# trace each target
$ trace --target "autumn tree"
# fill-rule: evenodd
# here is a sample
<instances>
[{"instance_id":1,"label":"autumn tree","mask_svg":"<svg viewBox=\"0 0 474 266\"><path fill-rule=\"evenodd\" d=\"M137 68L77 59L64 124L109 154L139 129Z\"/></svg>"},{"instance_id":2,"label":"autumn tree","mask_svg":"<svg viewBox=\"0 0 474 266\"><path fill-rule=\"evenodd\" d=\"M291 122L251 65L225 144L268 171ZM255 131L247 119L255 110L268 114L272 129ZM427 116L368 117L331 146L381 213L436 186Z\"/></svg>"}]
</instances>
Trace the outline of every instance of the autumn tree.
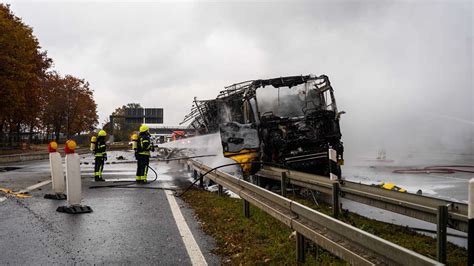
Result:
<instances>
[{"instance_id":1,"label":"autumn tree","mask_svg":"<svg viewBox=\"0 0 474 266\"><path fill-rule=\"evenodd\" d=\"M34 126L38 126L39 122L37 115L42 107L40 82L45 76L46 71L52 63L52 60L47 57L47 53L41 50L38 40L33 34L32 28L23 23L21 19L13 14L10 9L9 5L0 3L0 139L2 139L4 131L9 131L11 136L11 132L16 132L19 138L21 130L26 128L32 131Z\"/></svg>"},{"instance_id":2,"label":"autumn tree","mask_svg":"<svg viewBox=\"0 0 474 266\"><path fill-rule=\"evenodd\" d=\"M42 51L38 41L33 34L33 30L12 13L9 6L0 3L0 144L4 139L4 134L8 133L10 146L13 142L12 137L15 133L18 143L21 139L22 132L28 132L30 143L34 132L48 132L53 131L58 140L62 132L68 138L72 135L92 130L98 124L97 106L93 98L93 92L89 87L89 83L82 79L69 75L63 77L56 72L47 72L53 61L47 57L46 51Z\"/></svg>"},{"instance_id":3,"label":"autumn tree","mask_svg":"<svg viewBox=\"0 0 474 266\"><path fill-rule=\"evenodd\" d=\"M60 132L65 120L66 101L60 97L65 95L65 89L63 85L63 81L60 75L55 72L50 72L44 81L43 86L43 99L45 103L44 107L41 114L41 119L43 122L43 127L48 134L51 130L54 134L56 139L59 140Z\"/></svg>"},{"instance_id":4,"label":"autumn tree","mask_svg":"<svg viewBox=\"0 0 474 266\"><path fill-rule=\"evenodd\" d=\"M67 88L66 95L67 107L65 111L65 116L66 122L64 126L64 131L67 137L68 137L74 134L78 134L85 131L92 131L98 123L97 106L93 97L93 92L89 87L89 83L82 79L79 79L70 75L66 75L64 79L64 87Z\"/></svg>"},{"instance_id":5,"label":"autumn tree","mask_svg":"<svg viewBox=\"0 0 474 266\"><path fill-rule=\"evenodd\" d=\"M68 75L61 77L57 72L50 72L43 84L43 99L46 104L43 109L42 116L43 125L47 131L51 130L54 132L56 139L60 139L60 133L64 133L68 139L72 135L93 130L98 123L97 106L93 97L93 92L89 87L89 83L84 80Z\"/></svg>"}]
</instances>

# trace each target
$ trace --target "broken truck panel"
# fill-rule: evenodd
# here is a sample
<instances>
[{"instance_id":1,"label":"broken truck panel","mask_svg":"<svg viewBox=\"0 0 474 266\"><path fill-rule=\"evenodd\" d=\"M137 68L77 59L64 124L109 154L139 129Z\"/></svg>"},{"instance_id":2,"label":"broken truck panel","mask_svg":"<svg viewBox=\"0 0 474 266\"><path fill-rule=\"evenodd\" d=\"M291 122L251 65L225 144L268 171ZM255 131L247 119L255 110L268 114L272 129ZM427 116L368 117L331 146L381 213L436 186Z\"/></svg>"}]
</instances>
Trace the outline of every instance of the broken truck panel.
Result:
<instances>
[{"instance_id":1,"label":"broken truck panel","mask_svg":"<svg viewBox=\"0 0 474 266\"><path fill-rule=\"evenodd\" d=\"M333 89L327 76L305 75L307 76L291 76L267 79L252 80L234 84L226 87L219 94L216 99L201 101L195 99L191 113L187 115L182 123L191 121L189 126L195 129L197 134L204 134L217 132L221 127L221 134L224 130L223 150L238 147L237 143L228 142L234 140L227 137L229 122L233 122L233 125L249 125L257 130L259 143L258 152L258 159L265 162L280 164L292 169L324 175L329 175L327 154L328 148L331 147L337 151L340 166L343 161L343 146L339 124L340 116L343 112L338 112ZM239 131L246 127L238 126Z\"/></svg>"},{"instance_id":2,"label":"broken truck panel","mask_svg":"<svg viewBox=\"0 0 474 266\"><path fill-rule=\"evenodd\" d=\"M240 124L236 122L227 122L229 123L222 124L220 128L220 132L223 149L224 152L239 152L245 149L259 150L259 143L259 139L258 132L255 126L251 124Z\"/></svg>"},{"instance_id":3,"label":"broken truck panel","mask_svg":"<svg viewBox=\"0 0 474 266\"><path fill-rule=\"evenodd\" d=\"M239 163L242 168L242 171L244 175L252 174L258 170L258 166L252 162L258 161L258 152L260 149L260 142L257 128L256 128L255 124L242 124L235 122L228 122L220 125L220 132L222 144L222 149L225 157L229 158Z\"/></svg>"},{"instance_id":4,"label":"broken truck panel","mask_svg":"<svg viewBox=\"0 0 474 266\"><path fill-rule=\"evenodd\" d=\"M238 163L240 163L244 175L252 174L258 167L252 162L258 161L258 152L260 148L260 144L258 131L255 126L255 124L242 124L235 122L228 122L220 125L220 133L224 156L232 159Z\"/></svg>"}]
</instances>

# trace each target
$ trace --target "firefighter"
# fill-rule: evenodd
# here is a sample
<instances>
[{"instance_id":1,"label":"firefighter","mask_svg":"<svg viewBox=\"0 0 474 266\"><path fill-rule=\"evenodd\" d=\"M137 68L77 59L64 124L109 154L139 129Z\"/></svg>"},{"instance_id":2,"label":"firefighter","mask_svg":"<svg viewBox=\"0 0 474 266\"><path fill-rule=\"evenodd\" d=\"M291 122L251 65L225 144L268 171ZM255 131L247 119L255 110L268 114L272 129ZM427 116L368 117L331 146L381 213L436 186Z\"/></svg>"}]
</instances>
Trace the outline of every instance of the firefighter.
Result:
<instances>
[{"instance_id":1,"label":"firefighter","mask_svg":"<svg viewBox=\"0 0 474 266\"><path fill-rule=\"evenodd\" d=\"M91 140L91 149L93 149L93 151L95 158L94 178L96 182L105 181L102 177L102 175L104 163L107 159L106 148L105 138L107 134L105 130L100 130L98 134L98 137L93 136Z\"/></svg>"},{"instance_id":2,"label":"firefighter","mask_svg":"<svg viewBox=\"0 0 474 266\"><path fill-rule=\"evenodd\" d=\"M150 139L149 127L145 125L141 125L139 129L140 132L138 137L137 144L137 149L135 154L137 161L136 183L147 183L147 175L150 155L150 151L155 151Z\"/></svg>"},{"instance_id":3,"label":"firefighter","mask_svg":"<svg viewBox=\"0 0 474 266\"><path fill-rule=\"evenodd\" d=\"M132 148L135 153L135 157L136 157L137 149L138 135L135 133L133 133L131 137L132 147Z\"/></svg>"}]
</instances>

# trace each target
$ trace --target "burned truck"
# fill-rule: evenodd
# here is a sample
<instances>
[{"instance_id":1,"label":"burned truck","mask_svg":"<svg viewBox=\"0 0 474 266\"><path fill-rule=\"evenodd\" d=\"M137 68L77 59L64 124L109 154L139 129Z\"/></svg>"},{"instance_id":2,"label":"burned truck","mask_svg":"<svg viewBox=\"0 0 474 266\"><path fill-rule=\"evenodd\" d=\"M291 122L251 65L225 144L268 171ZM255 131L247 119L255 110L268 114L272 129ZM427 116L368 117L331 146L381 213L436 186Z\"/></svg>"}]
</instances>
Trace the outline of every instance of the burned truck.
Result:
<instances>
[{"instance_id":1,"label":"burned truck","mask_svg":"<svg viewBox=\"0 0 474 266\"><path fill-rule=\"evenodd\" d=\"M338 111L333 89L327 76L305 75L307 76L291 76L268 79L251 80L231 85L220 92L216 99L199 101L195 98L193 107L182 123L190 122L189 127L195 130L197 134L204 134L221 132L224 155L230 157L244 154L248 155L247 161L259 161L295 170L328 176L329 170L327 154L329 147L337 151L338 172L342 163L344 151L339 123L340 117L343 112ZM243 170L251 174L258 170L259 164L248 164Z\"/></svg>"}]
</instances>

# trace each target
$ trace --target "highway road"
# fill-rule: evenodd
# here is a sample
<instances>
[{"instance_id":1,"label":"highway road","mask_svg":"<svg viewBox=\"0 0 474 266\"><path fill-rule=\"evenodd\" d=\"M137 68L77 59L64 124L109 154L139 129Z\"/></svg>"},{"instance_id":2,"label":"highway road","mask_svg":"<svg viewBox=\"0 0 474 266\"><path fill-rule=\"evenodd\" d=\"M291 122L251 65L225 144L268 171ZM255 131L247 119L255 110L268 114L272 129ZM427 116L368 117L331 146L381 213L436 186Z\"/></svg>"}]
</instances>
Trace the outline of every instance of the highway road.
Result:
<instances>
[{"instance_id":1,"label":"highway road","mask_svg":"<svg viewBox=\"0 0 474 266\"><path fill-rule=\"evenodd\" d=\"M158 180L145 186L152 189L140 189L133 185L127 188L109 188L89 189L90 186L116 184L115 181L129 181L134 180L136 166L131 152L111 151L104 172L106 183L97 183L92 181L93 169L93 155L81 155L81 167L84 204L89 206L94 210L91 214L72 215L56 212L57 206L66 205L65 201L44 200L43 195L51 192L49 160L34 161L8 165L10 171L0 172L0 187L18 191L30 188L32 198L21 198L0 194L0 247L1 251L0 262L7 264L47 264L51 263L120 264L148 264L185 265L220 264L220 258L210 253L214 246L213 239L202 232L190 209L178 198L173 197L173 189L187 187L191 181L190 174L177 164L152 161L150 166L157 170ZM413 193L420 189L427 195L449 199L465 201L467 194L466 184L471 175L466 173L417 175L407 174L396 174L392 172L403 165L395 166L390 163L371 162L360 160L356 163L346 165L343 172L346 179L369 184L384 182L392 182L407 189ZM366 216L389 222L434 230L435 225L413 219L389 212L348 201L343 201L344 207ZM213 164L223 164L225 158L201 158ZM450 241L462 246L466 245L464 238L450 237ZM149 171L149 180L154 179L154 173Z\"/></svg>"},{"instance_id":2,"label":"highway road","mask_svg":"<svg viewBox=\"0 0 474 266\"><path fill-rule=\"evenodd\" d=\"M93 155L81 155L81 163L83 203L94 209L92 213L74 215L56 212L57 206L66 205L66 201L56 201L43 198L44 194L51 193L51 184L43 181L50 179L49 160L26 162L7 166L19 168L11 171L0 172L0 187L18 191L39 184L44 185L29 192L32 198L20 198L0 192L0 264L68 264L72 263L91 264L123 264L210 265L220 264L220 258L210 253L214 246L213 239L202 232L190 209L178 198L173 196L173 189L190 185L190 174L172 163L153 162L149 165L157 170L158 180L145 186L155 189L139 189L134 185L127 188L109 188L89 189L89 186L111 184L118 180L134 180L136 164L123 162L132 161L132 152L113 151L108 153L109 161L105 166L104 177L108 182L104 184L92 181L93 167ZM149 171L149 179L154 179L154 173ZM126 160L117 160L117 156L123 156Z\"/></svg>"}]
</instances>

